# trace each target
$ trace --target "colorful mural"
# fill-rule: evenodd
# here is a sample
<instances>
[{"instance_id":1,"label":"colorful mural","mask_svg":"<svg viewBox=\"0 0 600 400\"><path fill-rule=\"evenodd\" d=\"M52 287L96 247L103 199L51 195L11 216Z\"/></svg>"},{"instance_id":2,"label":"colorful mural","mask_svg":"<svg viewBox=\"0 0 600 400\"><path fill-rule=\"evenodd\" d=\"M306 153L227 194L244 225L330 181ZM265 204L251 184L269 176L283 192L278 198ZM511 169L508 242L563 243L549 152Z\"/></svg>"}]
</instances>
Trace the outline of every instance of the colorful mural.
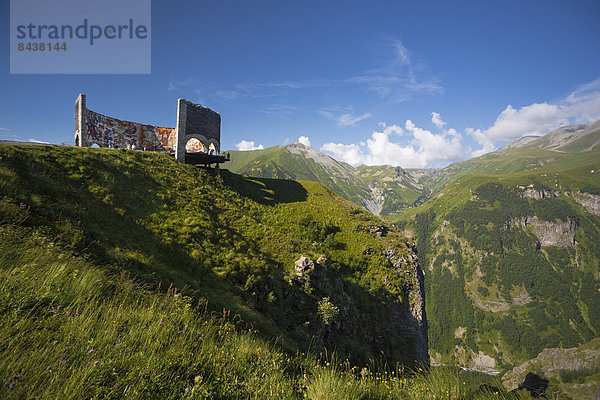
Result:
<instances>
[{"instance_id":1,"label":"colorful mural","mask_svg":"<svg viewBox=\"0 0 600 400\"><path fill-rule=\"evenodd\" d=\"M218 163L226 161L224 156L219 155L220 143L220 125L221 119L219 114L210 109L183 99L178 99L178 107L177 128L162 127L122 120L94 112L86 107L86 94L80 94L76 99L75 145L83 147L96 146L114 148L133 148L137 150L167 152L175 156L178 161L186 163L185 153L207 153L208 157L192 157L190 162L195 163L199 160L212 161Z\"/></svg>"},{"instance_id":2,"label":"colorful mural","mask_svg":"<svg viewBox=\"0 0 600 400\"><path fill-rule=\"evenodd\" d=\"M191 138L186 144L186 152L190 153L201 152L207 152L204 146L201 142L201 141L195 138Z\"/></svg>"},{"instance_id":3,"label":"colorful mural","mask_svg":"<svg viewBox=\"0 0 600 400\"><path fill-rule=\"evenodd\" d=\"M103 115L87 109L85 110L87 129L87 140L90 145L96 144L102 147L125 148L134 144L136 148L141 150L145 149L149 151L165 151L170 152L175 149L176 139L176 129L172 128L160 127L121 120Z\"/></svg>"}]
</instances>

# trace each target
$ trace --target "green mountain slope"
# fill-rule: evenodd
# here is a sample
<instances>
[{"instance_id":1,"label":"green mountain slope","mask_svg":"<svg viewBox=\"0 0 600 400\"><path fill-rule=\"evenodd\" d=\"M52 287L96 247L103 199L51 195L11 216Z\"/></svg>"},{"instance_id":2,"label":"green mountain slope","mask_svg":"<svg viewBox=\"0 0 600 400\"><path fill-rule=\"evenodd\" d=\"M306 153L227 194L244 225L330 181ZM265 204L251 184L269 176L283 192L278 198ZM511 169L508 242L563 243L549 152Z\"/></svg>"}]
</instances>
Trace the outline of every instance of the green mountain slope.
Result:
<instances>
[{"instance_id":1,"label":"green mountain slope","mask_svg":"<svg viewBox=\"0 0 600 400\"><path fill-rule=\"evenodd\" d=\"M0 226L7 237L2 240L34 241L33 250L54 246L76 255L107 274L125 274L143 285L180 288L196 303L201 298L207 299L209 311L226 309L270 338L277 338L288 351L320 352L324 347L358 363L385 355L387 361L413 365L415 360L427 362L426 322L424 318L420 274L410 241L388 224L338 197L318 183L240 177L223 170L221 177L212 177L202 169L178 163L167 155L122 150L27 146L0 146ZM294 265L301 256L305 256L303 265Z\"/></svg>"},{"instance_id":2,"label":"green mountain slope","mask_svg":"<svg viewBox=\"0 0 600 400\"><path fill-rule=\"evenodd\" d=\"M330 157L318 151L300 143L295 143L284 147L280 146L259 150L242 152L238 151L230 151L232 162L226 166L231 172L256 177L280 179L305 180L319 182L344 198L356 204L362 205L363 199L371 199L371 194L368 185L354 175L351 166L337 161Z\"/></svg>"},{"instance_id":3,"label":"green mountain slope","mask_svg":"<svg viewBox=\"0 0 600 400\"><path fill-rule=\"evenodd\" d=\"M559 128L541 137L526 137L515 140L497 151L469 160L452 164L438 171L425 180L424 185L430 188L433 193L437 193L447 184L454 179L471 174L490 174L495 175L540 169L543 170L546 165L553 164L555 168L561 165L568 166L571 162L570 154L590 154L594 150L600 150L600 121L587 125L570 125Z\"/></svg>"},{"instance_id":4,"label":"green mountain slope","mask_svg":"<svg viewBox=\"0 0 600 400\"><path fill-rule=\"evenodd\" d=\"M470 161L469 168L491 169L521 166L521 172L486 174L469 174L464 172L427 203L405 214L401 223L413 230L418 238L419 256L426 275L427 309L430 322L430 348L435 360L452 361L465 365L493 368L513 366L536 356L546 347L575 347L600 335L600 246L600 176L598 172L600 151L588 151L577 154L550 152L537 153L525 148L512 150L508 155L510 162L495 155Z\"/></svg>"},{"instance_id":5,"label":"green mountain slope","mask_svg":"<svg viewBox=\"0 0 600 400\"><path fill-rule=\"evenodd\" d=\"M562 127L544 136L521 138L492 153L436 170L406 170L389 166L359 167L353 170L354 174L369 185L379 208L371 207L417 236L419 257L426 274L427 311L430 322L430 348L433 360L483 368L508 369L534 358L545 349L558 347L572 348L600 336L600 245L600 121L592 124Z\"/></svg>"},{"instance_id":6,"label":"green mountain slope","mask_svg":"<svg viewBox=\"0 0 600 400\"><path fill-rule=\"evenodd\" d=\"M400 167L394 167L386 165L382 166L366 166L362 165L354 169L355 174L365 182L376 196L378 208L377 215L390 216L397 214L401 210L408 207L415 207L423 203L430 198L432 192L424 183L431 179L438 174L439 170L435 169L404 169Z\"/></svg>"},{"instance_id":7,"label":"green mountain slope","mask_svg":"<svg viewBox=\"0 0 600 400\"><path fill-rule=\"evenodd\" d=\"M319 182L344 198L367 209L377 215L387 216L397 213L400 209L421 204L429 198L431 190L423 183L437 174L437 170L402 169L389 166L362 166L355 168L343 162L339 162L319 151L299 143L284 146L277 146L261 150L247 151L231 151L231 162L226 166L232 172L254 177L309 180Z\"/></svg>"},{"instance_id":8,"label":"green mountain slope","mask_svg":"<svg viewBox=\"0 0 600 400\"><path fill-rule=\"evenodd\" d=\"M496 151L477 158L455 163L441 169L405 169L398 166L361 166L354 168L347 164L340 162L314 149L298 143L252 151L232 151L232 161L227 167L233 172L254 177L309 180L319 182L344 198L378 215L389 217L393 221L398 220L403 213L424 203L454 179L471 174L502 174L539 169L550 163L557 165L571 154L588 152L600 149L600 121L587 125L575 125L562 127L540 137L528 136L516 140Z\"/></svg>"}]
</instances>

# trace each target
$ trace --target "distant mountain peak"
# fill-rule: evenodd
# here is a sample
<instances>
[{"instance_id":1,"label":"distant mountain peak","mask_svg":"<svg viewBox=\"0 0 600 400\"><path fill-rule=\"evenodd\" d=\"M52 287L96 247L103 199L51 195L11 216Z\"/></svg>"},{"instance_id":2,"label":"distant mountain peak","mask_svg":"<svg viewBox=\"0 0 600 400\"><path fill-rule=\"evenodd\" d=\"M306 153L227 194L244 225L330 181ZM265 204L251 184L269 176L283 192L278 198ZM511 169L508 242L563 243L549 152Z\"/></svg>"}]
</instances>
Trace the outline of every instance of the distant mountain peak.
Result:
<instances>
[{"instance_id":1,"label":"distant mountain peak","mask_svg":"<svg viewBox=\"0 0 600 400\"><path fill-rule=\"evenodd\" d=\"M532 142L538 139L543 136L537 135L527 135L522 137L521 137L514 140L510 142L501 148L500 147L499 151L503 151L514 148L518 148L523 147Z\"/></svg>"},{"instance_id":2,"label":"distant mountain peak","mask_svg":"<svg viewBox=\"0 0 600 400\"><path fill-rule=\"evenodd\" d=\"M298 154L312 159L316 162L323 165L330 166L338 166L341 164L331 157L323 153L318 150L299 142L295 142L284 147L289 151L294 154Z\"/></svg>"},{"instance_id":3,"label":"distant mountain peak","mask_svg":"<svg viewBox=\"0 0 600 400\"><path fill-rule=\"evenodd\" d=\"M594 149L600 147L600 120L590 124L579 124L562 126L542 136L527 135L514 140L497 151L503 153L511 149L523 148L544 150L573 153L584 151L589 151Z\"/></svg>"}]
</instances>

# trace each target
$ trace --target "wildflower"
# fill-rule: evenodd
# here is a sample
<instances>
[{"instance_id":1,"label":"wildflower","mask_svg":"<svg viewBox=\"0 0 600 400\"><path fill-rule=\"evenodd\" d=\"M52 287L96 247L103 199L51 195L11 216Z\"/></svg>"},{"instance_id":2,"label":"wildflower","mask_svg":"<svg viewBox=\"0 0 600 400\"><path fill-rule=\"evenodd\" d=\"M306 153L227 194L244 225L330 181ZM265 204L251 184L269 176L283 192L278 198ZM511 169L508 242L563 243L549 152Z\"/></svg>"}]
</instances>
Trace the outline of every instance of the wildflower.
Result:
<instances>
[{"instance_id":1,"label":"wildflower","mask_svg":"<svg viewBox=\"0 0 600 400\"><path fill-rule=\"evenodd\" d=\"M90 366L91 364L92 363L88 361L87 364L87 366Z\"/></svg>"},{"instance_id":2,"label":"wildflower","mask_svg":"<svg viewBox=\"0 0 600 400\"><path fill-rule=\"evenodd\" d=\"M87 351L87 354L90 354L94 352L94 349L91 349Z\"/></svg>"},{"instance_id":3,"label":"wildflower","mask_svg":"<svg viewBox=\"0 0 600 400\"><path fill-rule=\"evenodd\" d=\"M94 365L97 365L99 362L97 359L94 363Z\"/></svg>"},{"instance_id":4,"label":"wildflower","mask_svg":"<svg viewBox=\"0 0 600 400\"><path fill-rule=\"evenodd\" d=\"M184 395L187 395L189 392L189 388L186 387L184 391Z\"/></svg>"},{"instance_id":5,"label":"wildflower","mask_svg":"<svg viewBox=\"0 0 600 400\"><path fill-rule=\"evenodd\" d=\"M73 331L69 332L69 336L72 336L73 332L71 332Z\"/></svg>"}]
</instances>

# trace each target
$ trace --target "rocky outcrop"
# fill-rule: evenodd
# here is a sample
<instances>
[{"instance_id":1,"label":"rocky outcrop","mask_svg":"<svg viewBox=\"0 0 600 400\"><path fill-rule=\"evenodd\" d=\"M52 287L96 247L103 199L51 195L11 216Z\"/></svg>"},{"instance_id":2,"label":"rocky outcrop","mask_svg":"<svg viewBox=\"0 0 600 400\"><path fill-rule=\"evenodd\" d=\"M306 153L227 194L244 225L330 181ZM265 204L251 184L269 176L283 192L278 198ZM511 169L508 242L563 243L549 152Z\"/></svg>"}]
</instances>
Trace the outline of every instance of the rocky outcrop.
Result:
<instances>
[{"instance_id":1,"label":"rocky outcrop","mask_svg":"<svg viewBox=\"0 0 600 400\"><path fill-rule=\"evenodd\" d=\"M410 276L410 285L406 288L409 305L408 313L411 313L407 316L408 323L407 328L412 333L415 338L415 349L420 363L429 363L428 336L428 329L425 308L424 275L421 267L418 263L416 252L416 248L407 242L410 250L405 257L399 255L397 251L390 248L385 251L385 255L392 264L398 273ZM415 268L407 269L407 266L413 264Z\"/></svg>"},{"instance_id":2,"label":"rocky outcrop","mask_svg":"<svg viewBox=\"0 0 600 400\"><path fill-rule=\"evenodd\" d=\"M508 223L508 227L520 227L524 229L531 226L541 246L573 247L575 243L575 236L579 227L578 223L572 219L565 221L555 220L554 222L541 220L536 216L528 216L511 219Z\"/></svg>"},{"instance_id":3,"label":"rocky outcrop","mask_svg":"<svg viewBox=\"0 0 600 400\"><path fill-rule=\"evenodd\" d=\"M573 199L584 207L585 207L588 212L594 215L600 216L600 196L588 193L581 192L571 193L570 195Z\"/></svg>"},{"instance_id":4,"label":"rocky outcrop","mask_svg":"<svg viewBox=\"0 0 600 400\"><path fill-rule=\"evenodd\" d=\"M544 198L549 198L561 196L561 192L550 189L542 188L535 188L533 184L528 185L530 186L516 186L521 190L520 194L522 197L526 197L533 198L537 200L540 200Z\"/></svg>"},{"instance_id":5,"label":"rocky outcrop","mask_svg":"<svg viewBox=\"0 0 600 400\"><path fill-rule=\"evenodd\" d=\"M492 357L488 355L481 351L478 351L478 353L474 353L474 357L472 359L472 365L474 369L481 370L488 370L496 367L496 360Z\"/></svg>"},{"instance_id":6,"label":"rocky outcrop","mask_svg":"<svg viewBox=\"0 0 600 400\"><path fill-rule=\"evenodd\" d=\"M593 194L579 191L574 193L566 191L564 194L583 206L591 214L600 216L600 195ZM544 188L537 188L532 184L526 186L520 185L516 187L520 190L520 195L523 197L527 197L539 200L546 198L558 197L562 195L560 191Z\"/></svg>"},{"instance_id":7,"label":"rocky outcrop","mask_svg":"<svg viewBox=\"0 0 600 400\"><path fill-rule=\"evenodd\" d=\"M371 198L367 199L361 199L362 204L364 208L376 215L379 215L382 209L383 204L385 199L383 195L383 190L372 183L369 183L368 186L371 192Z\"/></svg>"},{"instance_id":8,"label":"rocky outcrop","mask_svg":"<svg viewBox=\"0 0 600 400\"><path fill-rule=\"evenodd\" d=\"M370 354L384 354L399 361L403 359L410 368L429 364L427 321L425 311L424 277L417 260L416 247L407 241L404 245L389 245L382 253L393 266L393 270L388 267L386 274L378 278L393 292L401 296L396 300L379 302L376 310L386 318L376 317L373 310L356 302L355 288L343 279L336 268L329 266L329 260L323 256L319 257L316 262L307 256L301 256L294 264L294 281L309 296L301 301L296 301L296 308L300 311L313 308L313 303L317 314L317 303L325 297L340 313L328 324L309 324L305 328L313 346L331 347L335 338L341 335L362 344ZM382 233L387 233L387 227L371 226L375 235L381 237ZM368 255L375 256L383 250L370 249ZM400 279L391 279L390 272L397 274ZM394 347L394 354L389 352Z\"/></svg>"},{"instance_id":9,"label":"rocky outcrop","mask_svg":"<svg viewBox=\"0 0 600 400\"><path fill-rule=\"evenodd\" d=\"M520 365L505 374L502 378L504 387L509 390L517 389L520 383L524 380L529 372L533 371L549 379L563 380L561 373L564 377L565 372L578 372L584 375L589 375L600 370L600 339L596 339L578 348L560 349L562 348L546 348L535 358ZM595 384L587 388L592 395L600 388L600 383L595 382ZM582 389L586 388L578 388L578 391Z\"/></svg>"},{"instance_id":10,"label":"rocky outcrop","mask_svg":"<svg viewBox=\"0 0 600 400\"><path fill-rule=\"evenodd\" d=\"M299 279L305 281L308 276L313 269L314 271L315 264L309 257L301 256L295 263L295 271L296 275Z\"/></svg>"},{"instance_id":11,"label":"rocky outcrop","mask_svg":"<svg viewBox=\"0 0 600 400\"><path fill-rule=\"evenodd\" d=\"M364 228L363 227L364 230L372 233L381 238L386 236L388 232L388 228L382 225L371 225Z\"/></svg>"}]
</instances>

